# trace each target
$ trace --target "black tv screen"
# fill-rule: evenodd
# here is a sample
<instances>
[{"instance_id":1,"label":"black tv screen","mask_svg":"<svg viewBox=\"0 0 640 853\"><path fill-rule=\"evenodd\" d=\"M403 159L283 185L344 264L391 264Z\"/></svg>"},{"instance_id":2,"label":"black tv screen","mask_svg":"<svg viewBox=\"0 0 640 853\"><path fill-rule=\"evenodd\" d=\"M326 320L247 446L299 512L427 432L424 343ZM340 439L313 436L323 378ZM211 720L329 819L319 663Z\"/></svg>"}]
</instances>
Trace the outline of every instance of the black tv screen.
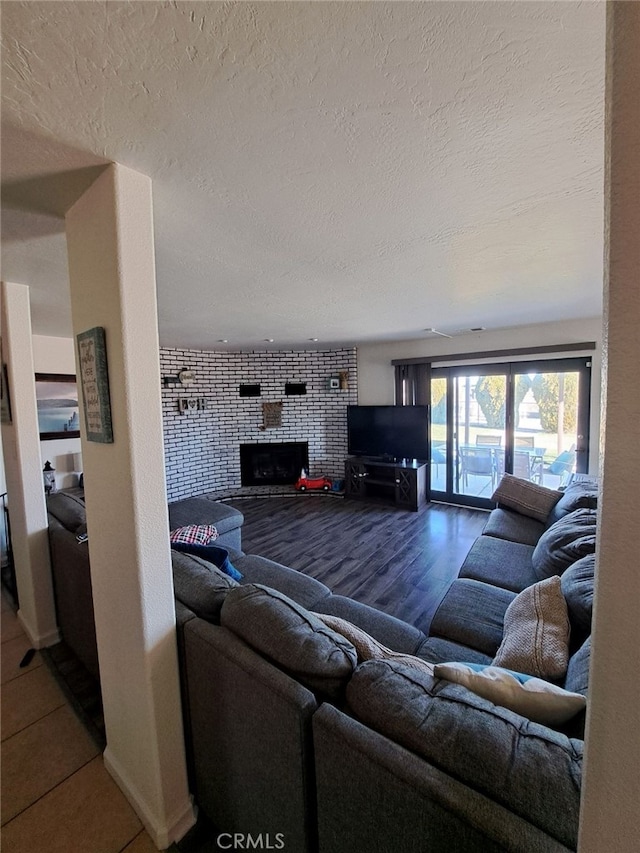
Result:
<instances>
[{"instance_id":1,"label":"black tv screen","mask_svg":"<svg viewBox=\"0 0 640 853\"><path fill-rule=\"evenodd\" d=\"M411 459L427 460L428 456L428 406L348 406L348 451L350 455L392 460Z\"/></svg>"}]
</instances>

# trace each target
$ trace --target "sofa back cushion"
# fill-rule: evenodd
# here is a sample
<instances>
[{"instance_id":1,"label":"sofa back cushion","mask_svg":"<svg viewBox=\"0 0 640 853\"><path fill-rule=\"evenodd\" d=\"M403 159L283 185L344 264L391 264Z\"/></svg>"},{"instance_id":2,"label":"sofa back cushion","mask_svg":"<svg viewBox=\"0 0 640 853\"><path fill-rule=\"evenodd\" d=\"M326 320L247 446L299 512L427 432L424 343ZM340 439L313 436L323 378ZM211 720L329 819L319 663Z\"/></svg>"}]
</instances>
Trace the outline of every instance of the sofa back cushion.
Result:
<instances>
[{"instance_id":1,"label":"sofa back cushion","mask_svg":"<svg viewBox=\"0 0 640 853\"><path fill-rule=\"evenodd\" d=\"M583 641L591 629L595 575L595 553L586 556L578 560L565 571L561 579L561 589L567 604L572 634L572 646Z\"/></svg>"},{"instance_id":2,"label":"sofa back cushion","mask_svg":"<svg viewBox=\"0 0 640 853\"><path fill-rule=\"evenodd\" d=\"M597 509L598 492L597 488L591 483L578 481L568 486L562 494L560 499L551 510L546 521L547 528L566 515L573 512L578 509Z\"/></svg>"},{"instance_id":3,"label":"sofa back cushion","mask_svg":"<svg viewBox=\"0 0 640 853\"><path fill-rule=\"evenodd\" d=\"M342 696L345 684L357 664L357 654L353 644L327 626L310 612L280 592L259 584L246 584L229 591L221 610L221 624L239 637L250 646L307 687L333 698Z\"/></svg>"},{"instance_id":4,"label":"sofa back cushion","mask_svg":"<svg viewBox=\"0 0 640 853\"><path fill-rule=\"evenodd\" d=\"M584 556L595 552L596 538L596 510L583 508L574 511L563 517L549 527L542 535L532 554L532 567L539 581L555 575L562 575L566 568Z\"/></svg>"},{"instance_id":5,"label":"sofa back cushion","mask_svg":"<svg viewBox=\"0 0 640 853\"><path fill-rule=\"evenodd\" d=\"M73 533L77 533L79 529L86 530L86 512L84 500L82 496L63 491L48 495L46 499L47 511L54 517L68 530Z\"/></svg>"},{"instance_id":6,"label":"sofa back cushion","mask_svg":"<svg viewBox=\"0 0 640 853\"><path fill-rule=\"evenodd\" d=\"M212 564L197 556L172 550L171 554L175 597L199 617L215 624L219 624L221 608L224 600L229 591L238 585L236 581Z\"/></svg>"},{"instance_id":7,"label":"sofa back cushion","mask_svg":"<svg viewBox=\"0 0 640 853\"><path fill-rule=\"evenodd\" d=\"M589 636L578 650L570 657L565 684L565 689L587 696L588 692L591 636Z\"/></svg>"},{"instance_id":8,"label":"sofa back cushion","mask_svg":"<svg viewBox=\"0 0 640 853\"><path fill-rule=\"evenodd\" d=\"M502 804L572 849L576 848L580 797L583 743L497 706L459 685L436 679L393 662L368 661L358 667L347 687L347 702L352 713L365 724L427 760L437 767Z\"/></svg>"}]
</instances>

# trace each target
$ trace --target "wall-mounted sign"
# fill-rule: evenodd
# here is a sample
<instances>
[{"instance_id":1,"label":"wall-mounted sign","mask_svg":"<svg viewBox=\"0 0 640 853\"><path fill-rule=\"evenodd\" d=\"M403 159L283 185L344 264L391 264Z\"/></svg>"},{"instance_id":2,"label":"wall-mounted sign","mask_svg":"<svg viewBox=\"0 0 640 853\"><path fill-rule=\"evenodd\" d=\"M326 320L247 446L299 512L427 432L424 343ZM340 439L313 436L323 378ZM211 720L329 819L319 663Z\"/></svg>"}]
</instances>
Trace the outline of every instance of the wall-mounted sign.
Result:
<instances>
[{"instance_id":1,"label":"wall-mounted sign","mask_svg":"<svg viewBox=\"0 0 640 853\"><path fill-rule=\"evenodd\" d=\"M104 443L113 443L113 437L110 404L108 375L104 328L96 327L77 335L77 342L86 432L86 436L89 441Z\"/></svg>"}]
</instances>

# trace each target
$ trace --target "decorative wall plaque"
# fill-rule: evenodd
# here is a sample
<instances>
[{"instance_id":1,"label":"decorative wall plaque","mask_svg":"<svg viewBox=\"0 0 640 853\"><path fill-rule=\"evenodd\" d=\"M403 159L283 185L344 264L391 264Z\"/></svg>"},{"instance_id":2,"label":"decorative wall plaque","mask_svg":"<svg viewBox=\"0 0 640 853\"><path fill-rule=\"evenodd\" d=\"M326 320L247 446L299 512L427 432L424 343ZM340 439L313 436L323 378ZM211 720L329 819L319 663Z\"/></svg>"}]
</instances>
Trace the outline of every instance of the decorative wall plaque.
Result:
<instances>
[{"instance_id":1,"label":"decorative wall plaque","mask_svg":"<svg viewBox=\"0 0 640 853\"><path fill-rule=\"evenodd\" d=\"M278 428L282 426L282 413L283 403L281 402L262 403L263 415L263 429Z\"/></svg>"},{"instance_id":2,"label":"decorative wall plaque","mask_svg":"<svg viewBox=\"0 0 640 853\"><path fill-rule=\"evenodd\" d=\"M113 443L113 437L105 338L105 331L103 327L96 327L77 335L78 356L85 420L86 434L87 440L102 443Z\"/></svg>"}]
</instances>

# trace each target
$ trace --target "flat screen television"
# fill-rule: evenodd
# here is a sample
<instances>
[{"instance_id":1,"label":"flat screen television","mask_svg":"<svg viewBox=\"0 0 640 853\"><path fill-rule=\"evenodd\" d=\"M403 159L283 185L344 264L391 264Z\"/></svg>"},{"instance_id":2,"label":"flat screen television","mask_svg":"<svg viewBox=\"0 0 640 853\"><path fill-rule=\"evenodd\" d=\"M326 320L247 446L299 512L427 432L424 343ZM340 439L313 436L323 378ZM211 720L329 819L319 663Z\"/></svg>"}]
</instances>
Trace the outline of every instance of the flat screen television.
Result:
<instances>
[{"instance_id":1,"label":"flat screen television","mask_svg":"<svg viewBox=\"0 0 640 853\"><path fill-rule=\"evenodd\" d=\"M348 406L347 416L348 426L348 451L350 455L392 461L407 459L428 460L428 406Z\"/></svg>"}]
</instances>

